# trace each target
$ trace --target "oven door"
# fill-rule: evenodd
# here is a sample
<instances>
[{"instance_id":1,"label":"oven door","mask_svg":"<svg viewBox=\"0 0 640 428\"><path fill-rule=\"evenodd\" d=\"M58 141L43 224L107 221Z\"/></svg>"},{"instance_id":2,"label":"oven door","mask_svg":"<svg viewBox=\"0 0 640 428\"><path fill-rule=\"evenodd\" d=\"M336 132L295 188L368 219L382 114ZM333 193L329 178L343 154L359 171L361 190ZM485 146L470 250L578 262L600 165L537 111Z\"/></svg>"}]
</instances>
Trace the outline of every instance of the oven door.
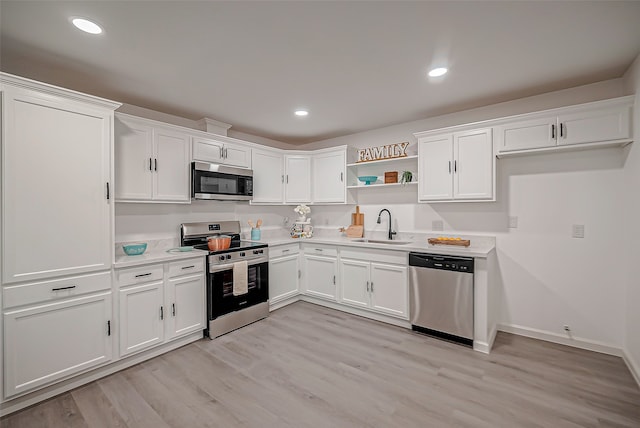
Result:
<instances>
[{"instance_id":1,"label":"oven door","mask_svg":"<svg viewBox=\"0 0 640 428\"><path fill-rule=\"evenodd\" d=\"M237 296L233 296L233 265L227 265L216 267L216 271L208 273L207 290L208 319L212 320L220 316L249 307L256 304L268 301L268 262L265 262L248 265L248 293L243 295Z\"/></svg>"},{"instance_id":2,"label":"oven door","mask_svg":"<svg viewBox=\"0 0 640 428\"><path fill-rule=\"evenodd\" d=\"M228 167L220 165L198 162L192 162L192 198L197 199L222 200L251 200L253 195L253 171L244 169Z\"/></svg>"}]
</instances>

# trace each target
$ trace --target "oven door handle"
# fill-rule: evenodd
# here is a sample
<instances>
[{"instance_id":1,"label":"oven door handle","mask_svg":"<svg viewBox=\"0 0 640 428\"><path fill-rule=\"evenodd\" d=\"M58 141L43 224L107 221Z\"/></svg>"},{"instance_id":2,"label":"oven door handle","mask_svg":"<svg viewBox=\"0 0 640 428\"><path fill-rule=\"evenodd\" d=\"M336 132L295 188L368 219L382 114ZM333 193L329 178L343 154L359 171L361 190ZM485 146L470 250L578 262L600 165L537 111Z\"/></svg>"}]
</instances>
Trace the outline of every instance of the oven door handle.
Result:
<instances>
[{"instance_id":1,"label":"oven door handle","mask_svg":"<svg viewBox=\"0 0 640 428\"><path fill-rule=\"evenodd\" d=\"M215 265L210 267L209 272L210 273L217 273L222 272L228 270L232 270L234 265L232 262L231 264ZM268 262L268 259L264 258L266 259L257 261L255 259L248 263L248 268L250 268L256 265L262 264Z\"/></svg>"}]
</instances>

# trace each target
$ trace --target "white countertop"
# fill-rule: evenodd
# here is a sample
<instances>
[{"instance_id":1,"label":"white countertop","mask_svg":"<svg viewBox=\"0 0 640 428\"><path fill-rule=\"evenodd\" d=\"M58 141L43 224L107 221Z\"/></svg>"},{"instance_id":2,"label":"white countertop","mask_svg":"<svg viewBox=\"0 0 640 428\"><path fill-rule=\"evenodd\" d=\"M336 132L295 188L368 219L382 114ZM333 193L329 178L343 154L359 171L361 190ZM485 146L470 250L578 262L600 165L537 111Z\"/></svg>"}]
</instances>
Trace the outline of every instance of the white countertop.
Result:
<instances>
[{"instance_id":1,"label":"white countertop","mask_svg":"<svg viewBox=\"0 0 640 428\"><path fill-rule=\"evenodd\" d=\"M464 236L464 239L470 239L471 245L467 247L448 245L432 245L427 243L426 238L412 241L411 243L399 245L379 243L354 242L354 238L338 237L289 238L285 237L268 238L260 241L271 246L275 246L296 243L319 244L324 244L397 251L410 252L422 252L436 254L486 258L495 248L495 238L483 236ZM436 235L428 237L435 237Z\"/></svg>"},{"instance_id":2,"label":"white countertop","mask_svg":"<svg viewBox=\"0 0 640 428\"><path fill-rule=\"evenodd\" d=\"M146 252L142 255L130 256L122 254L116 254L114 266L116 269L121 268L136 266L154 263L170 262L180 260L197 257L203 257L208 255L208 251L193 249L195 250L184 252L175 251L168 252L164 249L159 249Z\"/></svg>"}]
</instances>

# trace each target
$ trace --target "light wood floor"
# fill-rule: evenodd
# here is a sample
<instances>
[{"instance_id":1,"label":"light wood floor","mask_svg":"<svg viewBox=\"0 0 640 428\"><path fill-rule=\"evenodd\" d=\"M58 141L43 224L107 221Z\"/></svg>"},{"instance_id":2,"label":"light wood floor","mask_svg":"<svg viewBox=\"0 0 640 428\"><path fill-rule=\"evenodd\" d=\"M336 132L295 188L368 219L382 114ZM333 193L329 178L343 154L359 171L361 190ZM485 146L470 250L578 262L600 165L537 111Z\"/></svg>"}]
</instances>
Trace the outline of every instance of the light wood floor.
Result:
<instances>
[{"instance_id":1,"label":"light wood floor","mask_svg":"<svg viewBox=\"0 0 640 428\"><path fill-rule=\"evenodd\" d=\"M479 427L640 427L640 391L621 358L576 349L507 334L499 333L491 356L483 355L466 348L395 327L306 303L299 302L272 313L269 318L212 341L202 340L59 396L4 418L0 427L181 427L429 427L452 426Z\"/></svg>"}]
</instances>

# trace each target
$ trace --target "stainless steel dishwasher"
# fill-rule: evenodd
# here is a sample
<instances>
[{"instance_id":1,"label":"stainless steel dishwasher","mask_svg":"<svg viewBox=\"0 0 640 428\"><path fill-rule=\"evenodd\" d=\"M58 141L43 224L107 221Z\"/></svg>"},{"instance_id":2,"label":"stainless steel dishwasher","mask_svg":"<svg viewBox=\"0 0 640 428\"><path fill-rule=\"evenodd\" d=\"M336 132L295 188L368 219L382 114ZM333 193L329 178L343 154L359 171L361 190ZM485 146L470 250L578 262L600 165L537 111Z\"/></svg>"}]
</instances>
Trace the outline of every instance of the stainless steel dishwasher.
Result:
<instances>
[{"instance_id":1,"label":"stainless steel dishwasher","mask_svg":"<svg viewBox=\"0 0 640 428\"><path fill-rule=\"evenodd\" d=\"M410 319L413 330L471 346L473 345L474 319L473 301L474 293L473 281L474 259L466 257L445 256L432 254L409 252L410 278Z\"/></svg>"}]
</instances>

